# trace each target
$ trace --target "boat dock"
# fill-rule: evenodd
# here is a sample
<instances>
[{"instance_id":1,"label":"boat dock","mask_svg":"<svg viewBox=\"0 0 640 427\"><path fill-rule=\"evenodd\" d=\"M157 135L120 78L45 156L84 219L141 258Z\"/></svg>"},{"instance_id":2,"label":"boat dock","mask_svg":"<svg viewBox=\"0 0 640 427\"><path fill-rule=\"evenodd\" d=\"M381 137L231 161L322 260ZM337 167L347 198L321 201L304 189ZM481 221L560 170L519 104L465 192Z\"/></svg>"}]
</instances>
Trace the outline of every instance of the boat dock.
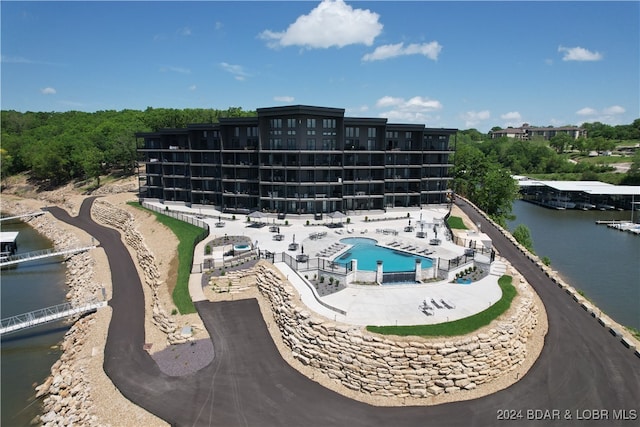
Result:
<instances>
[{"instance_id":1,"label":"boat dock","mask_svg":"<svg viewBox=\"0 0 640 427\"><path fill-rule=\"evenodd\" d=\"M607 225L608 228L616 229L620 231L624 231L629 232L636 235L640 235L640 224L632 223L631 221L617 220L597 220L595 224L603 225Z\"/></svg>"},{"instance_id":2,"label":"boat dock","mask_svg":"<svg viewBox=\"0 0 640 427\"><path fill-rule=\"evenodd\" d=\"M97 247L93 244L92 246L73 248L63 250L49 249L20 254L8 255L0 257L0 268L2 268L20 263L42 259L59 256L73 255L74 254L87 251Z\"/></svg>"},{"instance_id":3,"label":"boat dock","mask_svg":"<svg viewBox=\"0 0 640 427\"><path fill-rule=\"evenodd\" d=\"M0 336L3 335L16 332L69 317L78 316L82 315L86 313L93 312L107 305L107 301L90 301L83 305L77 306L70 302L65 303L2 319L0 325Z\"/></svg>"},{"instance_id":4,"label":"boat dock","mask_svg":"<svg viewBox=\"0 0 640 427\"><path fill-rule=\"evenodd\" d=\"M0 222L2 222L16 219L20 219L30 217L34 217L42 215L46 212L43 211L35 211L37 212L33 212L14 216L6 217L0 217Z\"/></svg>"}]
</instances>

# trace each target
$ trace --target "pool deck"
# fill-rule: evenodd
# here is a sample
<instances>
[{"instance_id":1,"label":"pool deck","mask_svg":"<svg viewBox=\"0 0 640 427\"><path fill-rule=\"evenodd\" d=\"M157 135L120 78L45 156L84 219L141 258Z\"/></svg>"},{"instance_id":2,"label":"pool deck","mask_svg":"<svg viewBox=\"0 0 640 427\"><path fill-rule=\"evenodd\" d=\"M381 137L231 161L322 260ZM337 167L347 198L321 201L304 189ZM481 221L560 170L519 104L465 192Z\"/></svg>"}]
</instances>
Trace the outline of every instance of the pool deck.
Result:
<instances>
[{"instance_id":1,"label":"pool deck","mask_svg":"<svg viewBox=\"0 0 640 427\"><path fill-rule=\"evenodd\" d=\"M311 224L318 223L310 216L287 215L286 220L277 220L274 214L262 219L266 226L259 228L248 227L247 215L236 214L236 221L230 220L231 215L221 213L211 208L192 208L170 204L170 210L199 216L210 225L210 236L198 245L194 254L194 263L202 262L204 258L204 245L216 237L227 235L247 236L261 251L284 252L294 256L303 252L313 258L324 252L324 259L335 259L349 247L345 246L336 251L325 251L347 237L363 237L375 239L380 245L424 256L423 250L433 251L428 257L446 259L451 259L463 254L466 249L443 238L443 229L436 236L443 241L438 245L430 245L430 240L435 237L433 230L433 221L442 219L448 213L445 205L426 208L400 208L383 211L357 213L348 215L351 221L342 228L330 228L320 225L306 225L307 219ZM495 261L488 276L469 285L441 282L401 285L351 285L345 289L321 298L323 303L347 312L345 316L320 304L302 278L283 262L275 264L298 291L304 304L312 311L329 319L355 325L399 325L432 324L450 321L470 316L487 308L501 297L501 291L496 281L504 274L506 267L501 261ZM205 300L199 274L191 274L189 289L194 301ZM404 232L410 218L414 227L421 218L425 223L426 238L416 238L416 231ZM279 241L272 239L276 233L270 231L270 225L279 226L284 239ZM289 243L299 243L297 251L288 251ZM223 251L214 249L211 257L220 258ZM219 215L226 224L222 227L215 227ZM326 233L322 238L310 238L317 233ZM325 215L324 223L339 222L332 220ZM164 209L165 204L151 203ZM423 310L425 301L430 309ZM364 221L365 215L370 221Z\"/></svg>"}]
</instances>

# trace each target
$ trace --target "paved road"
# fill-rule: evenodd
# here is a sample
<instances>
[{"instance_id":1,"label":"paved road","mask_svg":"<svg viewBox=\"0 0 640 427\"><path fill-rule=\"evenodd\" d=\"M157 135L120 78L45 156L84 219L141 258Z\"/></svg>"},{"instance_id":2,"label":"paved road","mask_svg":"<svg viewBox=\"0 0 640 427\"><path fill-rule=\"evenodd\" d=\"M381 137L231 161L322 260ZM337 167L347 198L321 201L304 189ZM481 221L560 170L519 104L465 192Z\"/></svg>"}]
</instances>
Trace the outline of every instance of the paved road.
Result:
<instances>
[{"instance_id":1,"label":"paved road","mask_svg":"<svg viewBox=\"0 0 640 427\"><path fill-rule=\"evenodd\" d=\"M48 209L58 218L83 229L96 238L107 254L112 273L113 297L110 302L113 312L105 350L105 372L127 398L176 426L364 426L406 426L583 425L575 416L589 414L581 411L607 410L610 419L614 410L640 410L640 360L624 347L521 254L482 218L462 206L474 222L481 222L483 230L492 238L497 249L523 273L545 301L550 323L546 344L539 359L523 379L507 389L484 398L429 407L380 408L347 399L302 376L283 361L269 335L255 300L216 303L198 302L196 307L212 337L216 354L211 364L196 373L181 377L171 377L162 373L149 355L143 350L144 336L143 318L144 312L142 287L133 263L117 232L92 222L89 213L93 198L83 203L78 217L72 218L59 208ZM559 420L537 421L535 414L527 410L558 410ZM502 410L522 411L519 419L502 421L497 417ZM610 420L592 425L636 425L633 421ZM565 419L566 411L570 411L571 420Z\"/></svg>"}]
</instances>

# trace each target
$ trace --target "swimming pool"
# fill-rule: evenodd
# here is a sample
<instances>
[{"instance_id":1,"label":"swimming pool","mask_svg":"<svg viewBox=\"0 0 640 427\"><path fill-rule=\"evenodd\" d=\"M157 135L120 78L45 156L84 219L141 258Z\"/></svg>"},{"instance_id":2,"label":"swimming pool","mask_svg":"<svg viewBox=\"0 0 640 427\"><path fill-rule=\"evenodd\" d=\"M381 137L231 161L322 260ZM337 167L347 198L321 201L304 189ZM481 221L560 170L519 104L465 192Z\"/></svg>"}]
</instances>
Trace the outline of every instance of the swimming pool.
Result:
<instances>
[{"instance_id":1,"label":"swimming pool","mask_svg":"<svg viewBox=\"0 0 640 427\"><path fill-rule=\"evenodd\" d=\"M358 263L357 270L376 271L377 267L377 261L382 259L384 273L389 272L412 271L415 269L416 259L422 259L422 269L430 268L433 264L430 258L420 256L378 246L375 239L354 237L342 239L339 242L353 246L334 260L337 264L345 265L353 259L357 259Z\"/></svg>"}]
</instances>

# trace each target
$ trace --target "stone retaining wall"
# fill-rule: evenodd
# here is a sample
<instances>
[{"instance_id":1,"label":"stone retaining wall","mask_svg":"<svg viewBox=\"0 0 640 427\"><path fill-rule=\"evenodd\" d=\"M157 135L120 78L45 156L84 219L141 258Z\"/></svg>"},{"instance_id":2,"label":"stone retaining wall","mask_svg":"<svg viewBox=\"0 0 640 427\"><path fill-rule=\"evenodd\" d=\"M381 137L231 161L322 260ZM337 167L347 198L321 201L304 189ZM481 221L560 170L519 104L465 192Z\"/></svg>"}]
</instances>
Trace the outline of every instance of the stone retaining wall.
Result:
<instances>
[{"instance_id":1,"label":"stone retaining wall","mask_svg":"<svg viewBox=\"0 0 640 427\"><path fill-rule=\"evenodd\" d=\"M163 306L158 294L160 285L160 275L153 254L146 245L142 236L135 228L135 221L131 214L103 200L95 200L92 207L92 216L95 221L111 227L120 230L126 245L135 252L136 261L144 273L144 282L151 291L152 323L160 330L167 335L168 344L177 344L186 342L188 338L181 334L174 319L169 316Z\"/></svg>"},{"instance_id":2,"label":"stone retaining wall","mask_svg":"<svg viewBox=\"0 0 640 427\"><path fill-rule=\"evenodd\" d=\"M263 265L258 265L257 286L268 301L284 342L292 352L293 357L324 375L339 382L346 388L376 396L425 398L445 393L463 393L503 376L524 363L527 353L527 341L538 324L538 308L533 299L533 293L525 283L514 284L518 289L519 294L508 313L492 324L492 328L485 332L447 339L402 338L373 334L360 327L333 322L315 315L302 307L292 286L278 274Z\"/></svg>"}]
</instances>

